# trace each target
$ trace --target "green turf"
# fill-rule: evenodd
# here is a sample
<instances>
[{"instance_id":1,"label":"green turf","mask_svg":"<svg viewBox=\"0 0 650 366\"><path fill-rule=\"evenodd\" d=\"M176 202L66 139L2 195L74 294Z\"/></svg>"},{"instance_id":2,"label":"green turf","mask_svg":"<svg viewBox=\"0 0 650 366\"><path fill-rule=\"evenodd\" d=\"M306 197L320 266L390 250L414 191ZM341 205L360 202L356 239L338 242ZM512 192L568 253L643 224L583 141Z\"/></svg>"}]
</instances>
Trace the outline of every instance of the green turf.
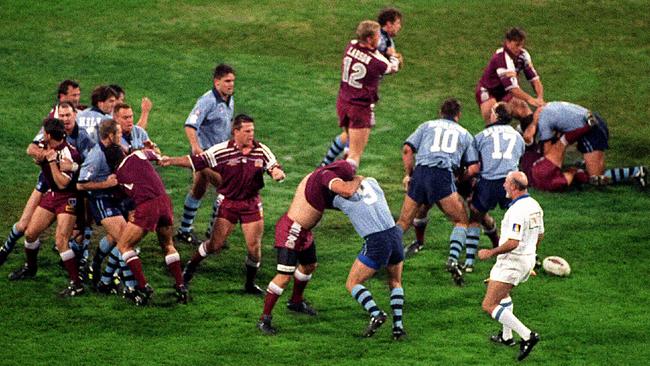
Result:
<instances>
[{"instance_id":1,"label":"green turf","mask_svg":"<svg viewBox=\"0 0 650 366\"><path fill-rule=\"evenodd\" d=\"M273 225L289 205L296 183L319 162L332 137L337 133L335 107L341 53L360 19L374 17L385 2L249 1L134 2L28 2L2 1L0 7L0 101L0 173L4 180L0 193L0 234L4 235L17 219L36 180L37 168L23 152L52 104L57 83L67 77L80 80L84 103L93 87L103 83L121 83L138 114L140 97L147 95L154 101L148 132L166 154L176 155L188 152L182 125L197 98L210 87L211 69L222 60L237 68L236 111L252 114L257 120L257 138L271 147L289 174L285 183L269 182L262 194L265 206L264 260L258 282L263 286L274 276ZM500 364L513 362L517 351L493 345L486 338L499 326L480 310L485 278L493 262L480 263L464 288L454 287L444 269L450 226L439 212L431 212L426 250L405 264L404 285L406 296L405 322L410 338L401 344L390 341L388 325L372 339L358 338L368 318L344 288L347 272L362 242L341 213L328 212L315 232L321 265L306 293L319 312L318 318L297 317L285 311L282 297L274 313L280 335L264 338L253 327L262 309L261 300L242 295L244 249L239 229L230 237L231 249L205 262L192 286L193 302L187 306L175 306L161 255L151 234L142 244L145 270L157 292L153 305L143 309L133 307L120 298L91 295L63 301L54 295L66 284L49 236L43 243L38 277L33 281L9 282L5 276L23 262L22 244L0 271L0 364L370 364ZM545 86L546 100L568 100L597 110L608 120L612 137L607 165L650 164L650 110L647 103L650 81L650 4L646 1L546 1L524 2L476 1L415 1L395 3L406 14L396 45L405 56L405 69L382 81L376 124L359 173L375 177L382 183L394 214L402 205L400 143L422 122L433 117L446 96L458 96L465 106L461 123L475 134L482 124L474 100L474 86L507 26L522 25L529 33L528 47ZM542 274L517 289L513 296L516 314L543 338L527 362L537 364L643 364L650 360L647 305L650 300L646 269L650 265L647 229L649 195L629 186L558 194L533 193L545 209L546 237L540 253L565 257L574 266L572 276L563 280ZM190 173L169 167L162 172L179 217ZM368 284L380 306L389 309L383 274ZM199 234L206 228L210 204L205 200L196 223ZM194 249L181 245L182 259L187 259Z\"/></svg>"}]
</instances>

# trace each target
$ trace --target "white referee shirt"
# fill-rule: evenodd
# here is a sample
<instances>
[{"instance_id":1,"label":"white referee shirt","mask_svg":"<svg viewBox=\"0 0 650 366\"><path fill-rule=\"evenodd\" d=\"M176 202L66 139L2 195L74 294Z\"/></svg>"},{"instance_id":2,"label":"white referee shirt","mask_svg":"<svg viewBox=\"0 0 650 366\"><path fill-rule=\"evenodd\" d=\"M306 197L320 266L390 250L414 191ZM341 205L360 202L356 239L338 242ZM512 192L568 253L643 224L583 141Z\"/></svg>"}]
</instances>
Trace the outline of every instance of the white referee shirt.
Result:
<instances>
[{"instance_id":1,"label":"white referee shirt","mask_svg":"<svg viewBox=\"0 0 650 366\"><path fill-rule=\"evenodd\" d=\"M519 255L535 255L536 251L536 246L539 236L544 233L543 210L536 200L526 194L513 201L506 212L501 223L501 232L499 245L502 245L510 239L519 241L519 247L508 253Z\"/></svg>"}]
</instances>

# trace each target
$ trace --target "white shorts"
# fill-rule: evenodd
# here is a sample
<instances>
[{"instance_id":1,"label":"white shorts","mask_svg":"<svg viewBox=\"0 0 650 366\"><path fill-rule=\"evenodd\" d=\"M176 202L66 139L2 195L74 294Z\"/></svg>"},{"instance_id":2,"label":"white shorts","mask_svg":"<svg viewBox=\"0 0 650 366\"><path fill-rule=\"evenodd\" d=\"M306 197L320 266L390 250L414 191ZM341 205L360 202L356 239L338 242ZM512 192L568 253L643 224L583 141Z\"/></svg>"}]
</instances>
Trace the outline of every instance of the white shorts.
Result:
<instances>
[{"instance_id":1,"label":"white shorts","mask_svg":"<svg viewBox=\"0 0 650 366\"><path fill-rule=\"evenodd\" d=\"M497 260L490 273L490 280L511 284L515 286L527 280L535 264L535 255L515 255L506 253L498 256Z\"/></svg>"}]
</instances>

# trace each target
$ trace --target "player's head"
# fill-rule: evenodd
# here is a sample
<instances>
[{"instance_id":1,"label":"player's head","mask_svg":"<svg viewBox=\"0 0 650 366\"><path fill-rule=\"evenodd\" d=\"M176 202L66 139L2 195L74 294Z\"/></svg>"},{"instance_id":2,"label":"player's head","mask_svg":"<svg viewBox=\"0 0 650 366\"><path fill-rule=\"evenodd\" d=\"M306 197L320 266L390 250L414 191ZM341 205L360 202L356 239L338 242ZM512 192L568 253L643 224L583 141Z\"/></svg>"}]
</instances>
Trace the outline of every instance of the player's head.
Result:
<instances>
[{"instance_id":1,"label":"player's head","mask_svg":"<svg viewBox=\"0 0 650 366\"><path fill-rule=\"evenodd\" d=\"M512 171L507 175L505 180L503 186L506 192L507 197L512 198L516 198L526 193L527 193L528 184L528 180L526 174L521 171Z\"/></svg>"},{"instance_id":2,"label":"player's head","mask_svg":"<svg viewBox=\"0 0 650 366\"><path fill-rule=\"evenodd\" d=\"M72 80L64 80L58 85L57 94L57 100L59 103L65 101L70 102L76 106L79 105L80 99L80 86L76 81Z\"/></svg>"},{"instance_id":3,"label":"player's head","mask_svg":"<svg viewBox=\"0 0 650 366\"><path fill-rule=\"evenodd\" d=\"M59 119L63 122L66 133L69 134L73 131L76 124L76 109L73 103L68 101L64 101L59 104L58 111L58 115Z\"/></svg>"},{"instance_id":4,"label":"player's head","mask_svg":"<svg viewBox=\"0 0 650 366\"><path fill-rule=\"evenodd\" d=\"M363 20L358 26L356 30L357 40L370 46L375 49L378 46L380 38L380 26L378 22L370 20Z\"/></svg>"},{"instance_id":5,"label":"player's head","mask_svg":"<svg viewBox=\"0 0 650 366\"><path fill-rule=\"evenodd\" d=\"M108 114L112 113L112 110L118 96L116 91L112 88L105 85L96 87L91 94L91 103L93 107L100 109L103 113Z\"/></svg>"},{"instance_id":6,"label":"player's head","mask_svg":"<svg viewBox=\"0 0 650 366\"><path fill-rule=\"evenodd\" d=\"M229 65L223 63L216 66L213 73L213 83L215 88L222 97L227 98L234 94L234 85L236 74L234 69Z\"/></svg>"},{"instance_id":7,"label":"player's head","mask_svg":"<svg viewBox=\"0 0 650 366\"><path fill-rule=\"evenodd\" d=\"M512 114L511 109L508 103L502 102L498 102L492 107L491 112L491 116L490 120L492 123L505 124L509 124L512 119Z\"/></svg>"},{"instance_id":8,"label":"player's head","mask_svg":"<svg viewBox=\"0 0 650 366\"><path fill-rule=\"evenodd\" d=\"M99 129L99 136L102 142L105 146L109 146L112 144L120 144L122 136L121 127L118 122L113 119L109 119L101 122Z\"/></svg>"},{"instance_id":9,"label":"player's head","mask_svg":"<svg viewBox=\"0 0 650 366\"><path fill-rule=\"evenodd\" d=\"M383 29L392 37L394 36L400 31L401 27L402 14L398 9L392 8L386 8L381 10L378 16L377 22L379 23L381 28Z\"/></svg>"},{"instance_id":10,"label":"player's head","mask_svg":"<svg viewBox=\"0 0 650 366\"><path fill-rule=\"evenodd\" d=\"M125 154L120 145L118 144L112 144L104 149L104 152L107 164L111 172L115 172L117 168L124 158Z\"/></svg>"},{"instance_id":11,"label":"player's head","mask_svg":"<svg viewBox=\"0 0 650 366\"><path fill-rule=\"evenodd\" d=\"M116 93L117 95L116 99L116 103L124 103L125 99L125 90L120 85L116 84L112 84L108 86L113 89Z\"/></svg>"},{"instance_id":12,"label":"player's head","mask_svg":"<svg viewBox=\"0 0 650 366\"><path fill-rule=\"evenodd\" d=\"M114 106L113 113L113 118L118 122L121 127L122 133L130 133L133 128L134 124L133 122L134 116L131 106L125 103L118 103Z\"/></svg>"},{"instance_id":13,"label":"player's head","mask_svg":"<svg viewBox=\"0 0 650 366\"><path fill-rule=\"evenodd\" d=\"M461 105L460 101L455 98L447 98L443 103L440 108L440 115L441 117L449 120L453 120L457 122L460 118L461 112Z\"/></svg>"},{"instance_id":14,"label":"player's head","mask_svg":"<svg viewBox=\"0 0 650 366\"><path fill-rule=\"evenodd\" d=\"M234 118L232 130L234 139L237 144L241 146L251 147L253 142L254 136L254 119L246 114L239 114Z\"/></svg>"},{"instance_id":15,"label":"player's head","mask_svg":"<svg viewBox=\"0 0 650 366\"><path fill-rule=\"evenodd\" d=\"M522 51L525 44L526 38L526 34L524 30L518 27L513 27L508 30L505 34L505 45L507 49L515 55L519 55Z\"/></svg>"},{"instance_id":16,"label":"player's head","mask_svg":"<svg viewBox=\"0 0 650 366\"><path fill-rule=\"evenodd\" d=\"M46 118L43 123L43 127L45 134L45 142L49 142L51 140L58 142L64 140L66 135L64 125L62 121L56 118Z\"/></svg>"}]
</instances>

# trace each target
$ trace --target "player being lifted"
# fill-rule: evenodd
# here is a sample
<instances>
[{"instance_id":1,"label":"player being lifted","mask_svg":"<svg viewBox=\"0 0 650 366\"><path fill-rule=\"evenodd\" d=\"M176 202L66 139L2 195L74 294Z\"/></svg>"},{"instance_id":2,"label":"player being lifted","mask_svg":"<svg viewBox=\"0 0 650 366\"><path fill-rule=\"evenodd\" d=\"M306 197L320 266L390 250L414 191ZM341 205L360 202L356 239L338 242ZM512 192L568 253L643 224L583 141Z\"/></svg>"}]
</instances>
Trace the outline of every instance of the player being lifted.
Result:
<instances>
[{"instance_id":1,"label":"player being lifted","mask_svg":"<svg viewBox=\"0 0 650 366\"><path fill-rule=\"evenodd\" d=\"M403 325L403 315L404 293L401 281L404 256L402 244L402 229L396 226L385 198L384 192L374 178L364 178L357 192L347 199L339 195L334 198L333 205L347 215L356 231L364 240L363 248L354 262L348 276L346 287L353 297L372 317L364 333L365 337L371 337L387 319L387 314L380 309L375 302L371 293L363 284L369 279L382 267L386 266L388 274L388 285L390 289L390 302L393 314L393 339L400 340L406 336Z\"/></svg>"},{"instance_id":2,"label":"player being lifted","mask_svg":"<svg viewBox=\"0 0 650 366\"><path fill-rule=\"evenodd\" d=\"M277 251L277 274L268 285L263 312L256 327L266 334L274 334L278 331L272 326L272 312L277 301L293 277L294 281L292 297L287 304L289 310L310 315L316 315L316 311L307 304L303 296L304 291L317 265L315 242L311 231L319 222L325 209L333 208L332 201L337 194L343 197L350 197L358 188L362 177L354 176L355 170L353 165L346 161L337 161L325 167L321 167L304 177L298 185L292 202L288 210L278 221L275 228L275 247Z\"/></svg>"},{"instance_id":3,"label":"player being lifted","mask_svg":"<svg viewBox=\"0 0 650 366\"><path fill-rule=\"evenodd\" d=\"M264 227L262 204L259 192L264 186L263 173L267 172L275 181L283 181L285 174L271 151L266 145L254 140L254 119L244 114L236 115L233 124L233 137L229 140L215 145L200 154L181 157L164 158L160 164L164 166L173 165L191 168L195 174L205 169L212 169L220 175L222 182L218 188L218 193L224 196L210 239L202 243L186 265L183 275L186 285L192 279L200 263L210 254L218 254L236 224L240 222L247 245L248 254L245 261L247 272L244 290L248 293L261 295L265 293L254 283L261 261L261 244Z\"/></svg>"},{"instance_id":4,"label":"player being lifted","mask_svg":"<svg viewBox=\"0 0 650 366\"><path fill-rule=\"evenodd\" d=\"M377 49L386 59L390 59L392 56L398 59L401 67L403 63L402 55L396 51L395 44L393 39L401 29L402 15L400 11L394 8L386 8L381 11L378 16L377 21L381 27L379 43ZM349 146L349 140L347 132L343 131L333 140L325 156L321 162L321 166L332 163L345 148Z\"/></svg>"},{"instance_id":5,"label":"player being lifted","mask_svg":"<svg viewBox=\"0 0 650 366\"><path fill-rule=\"evenodd\" d=\"M340 126L349 138L349 146L348 161L358 166L368 141L371 128L375 125L374 112L374 105L379 99L378 93L379 83L383 75L397 72L401 63L397 57L391 55L388 59L377 50L380 39L380 24L374 21L366 20L359 24L356 31L357 39L351 41L347 46L344 53L341 69L342 74L336 107ZM336 157L331 159L325 158L324 164Z\"/></svg>"}]
</instances>

